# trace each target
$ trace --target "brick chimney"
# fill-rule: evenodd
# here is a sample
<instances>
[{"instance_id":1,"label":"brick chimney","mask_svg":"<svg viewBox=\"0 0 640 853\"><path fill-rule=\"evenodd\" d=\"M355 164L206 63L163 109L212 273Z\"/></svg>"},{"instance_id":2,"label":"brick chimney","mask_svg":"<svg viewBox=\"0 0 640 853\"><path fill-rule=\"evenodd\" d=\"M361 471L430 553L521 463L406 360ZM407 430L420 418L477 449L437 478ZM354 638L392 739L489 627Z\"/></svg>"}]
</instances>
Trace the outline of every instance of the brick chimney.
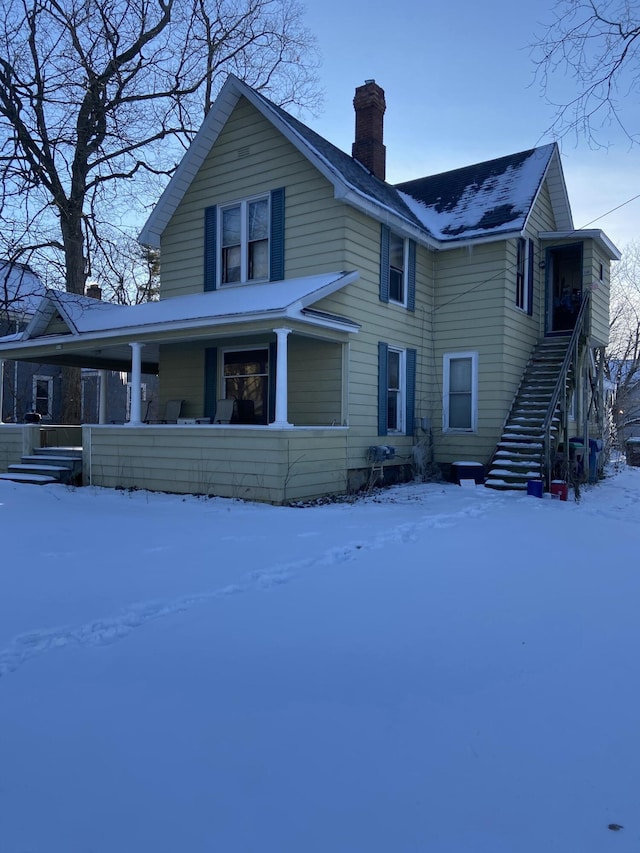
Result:
<instances>
[{"instance_id":1,"label":"brick chimney","mask_svg":"<svg viewBox=\"0 0 640 853\"><path fill-rule=\"evenodd\" d=\"M372 80L365 80L365 85L356 88L354 100L355 118L355 141L352 147L352 156L361 163L380 180L385 180L386 170L386 149L383 143L383 118L386 107L383 89Z\"/></svg>"},{"instance_id":2,"label":"brick chimney","mask_svg":"<svg viewBox=\"0 0 640 853\"><path fill-rule=\"evenodd\" d=\"M96 299L101 300L102 296L102 290L96 282L89 282L86 287L85 292L85 296Z\"/></svg>"}]
</instances>

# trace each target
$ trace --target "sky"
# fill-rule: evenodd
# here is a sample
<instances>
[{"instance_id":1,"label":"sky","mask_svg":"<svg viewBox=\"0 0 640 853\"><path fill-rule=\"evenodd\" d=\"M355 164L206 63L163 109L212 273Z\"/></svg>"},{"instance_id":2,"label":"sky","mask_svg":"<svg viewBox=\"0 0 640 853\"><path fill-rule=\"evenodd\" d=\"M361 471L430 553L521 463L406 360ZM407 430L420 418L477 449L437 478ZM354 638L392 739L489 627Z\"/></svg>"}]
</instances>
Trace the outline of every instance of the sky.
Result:
<instances>
[{"instance_id":1,"label":"sky","mask_svg":"<svg viewBox=\"0 0 640 853\"><path fill-rule=\"evenodd\" d=\"M225 499L59 486L36 487L0 481L0 530L5 531L0 569L0 850L4 853L391 853L636 853L640 847L640 681L638 673L640 575L637 557L640 516L640 470L621 465L597 486L583 488L580 503L438 483L412 483L362 496L357 501L305 507L275 507Z\"/></svg>"},{"instance_id":2,"label":"sky","mask_svg":"<svg viewBox=\"0 0 640 853\"><path fill-rule=\"evenodd\" d=\"M306 4L305 22L316 36L322 56L320 78L325 97L322 114L304 118L313 129L350 154L354 128L353 96L355 87L372 78L386 91L385 142L387 149L387 180L396 183L525 150L554 139L548 132L555 111L539 92L530 46L553 18L552 0L534 0L516 5L506 0L427 2L420 0L395 0L391 6L378 0L325 0ZM576 227L602 228L619 248L640 236L640 198L615 213L604 215L640 192L640 146L632 150L627 139L615 127L604 129L608 149L591 150L585 138L568 137L560 141L567 185ZM570 79L553 78L554 98L571 97L574 92ZM636 102L626 107L630 122L640 129L640 105Z\"/></svg>"}]
</instances>

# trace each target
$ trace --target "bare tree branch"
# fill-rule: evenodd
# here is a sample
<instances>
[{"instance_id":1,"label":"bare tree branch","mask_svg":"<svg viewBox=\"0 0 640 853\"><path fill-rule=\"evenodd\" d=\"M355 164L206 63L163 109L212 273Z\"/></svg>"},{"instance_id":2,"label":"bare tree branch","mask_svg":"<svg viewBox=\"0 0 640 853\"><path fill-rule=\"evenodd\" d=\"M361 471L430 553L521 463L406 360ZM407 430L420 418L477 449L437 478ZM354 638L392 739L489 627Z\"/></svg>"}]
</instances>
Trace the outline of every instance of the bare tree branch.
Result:
<instances>
[{"instance_id":1,"label":"bare tree branch","mask_svg":"<svg viewBox=\"0 0 640 853\"><path fill-rule=\"evenodd\" d=\"M599 133L604 127L617 126L632 144L640 141L640 128L634 125L640 91L640 11L637 4L628 0L556 0L554 18L532 45L537 80L542 94L556 109L555 119L549 130L560 136L571 134L585 137L593 147L606 147L608 141ZM570 78L575 94L565 101L557 93L563 78Z\"/></svg>"}]
</instances>

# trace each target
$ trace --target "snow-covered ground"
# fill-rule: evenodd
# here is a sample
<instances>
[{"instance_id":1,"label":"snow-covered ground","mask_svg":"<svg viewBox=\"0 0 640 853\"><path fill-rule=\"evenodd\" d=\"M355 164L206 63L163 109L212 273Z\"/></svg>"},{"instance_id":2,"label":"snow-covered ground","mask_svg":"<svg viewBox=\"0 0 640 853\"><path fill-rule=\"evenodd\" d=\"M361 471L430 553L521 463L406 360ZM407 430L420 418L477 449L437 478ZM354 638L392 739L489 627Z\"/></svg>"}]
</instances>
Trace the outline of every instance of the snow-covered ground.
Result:
<instances>
[{"instance_id":1,"label":"snow-covered ground","mask_svg":"<svg viewBox=\"0 0 640 853\"><path fill-rule=\"evenodd\" d=\"M585 493L580 504L436 484L402 486L354 503L299 509L140 493L0 484L0 853L546 853L636 853L640 848L640 470L624 469Z\"/></svg>"}]
</instances>

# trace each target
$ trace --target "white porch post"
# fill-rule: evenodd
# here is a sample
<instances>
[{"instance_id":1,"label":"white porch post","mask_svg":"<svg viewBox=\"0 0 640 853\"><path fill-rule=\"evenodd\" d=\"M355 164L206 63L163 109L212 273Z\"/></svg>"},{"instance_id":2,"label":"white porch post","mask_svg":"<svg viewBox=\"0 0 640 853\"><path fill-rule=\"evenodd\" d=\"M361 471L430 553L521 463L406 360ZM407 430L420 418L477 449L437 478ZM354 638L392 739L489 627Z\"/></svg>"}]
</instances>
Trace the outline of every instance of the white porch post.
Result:
<instances>
[{"instance_id":1,"label":"white porch post","mask_svg":"<svg viewBox=\"0 0 640 853\"><path fill-rule=\"evenodd\" d=\"M4 392L4 368L5 364L4 359L0 359L0 423L4 422L3 421L3 414Z\"/></svg>"},{"instance_id":2,"label":"white porch post","mask_svg":"<svg viewBox=\"0 0 640 853\"><path fill-rule=\"evenodd\" d=\"M98 420L99 424L106 424L107 406L107 370L100 369L99 372L99 407Z\"/></svg>"},{"instance_id":3,"label":"white porch post","mask_svg":"<svg viewBox=\"0 0 640 853\"><path fill-rule=\"evenodd\" d=\"M277 337L276 347L277 351L276 362L276 389L275 412L275 421L269 425L275 428L289 428L293 426L288 420L288 403L287 396L288 374L288 336L292 330L285 328L277 328L273 330Z\"/></svg>"},{"instance_id":4,"label":"white porch post","mask_svg":"<svg viewBox=\"0 0 640 853\"><path fill-rule=\"evenodd\" d=\"M141 425L141 358L142 344L138 342L132 342L130 345L132 352L131 387L131 407L129 424L132 426L137 426Z\"/></svg>"}]
</instances>

